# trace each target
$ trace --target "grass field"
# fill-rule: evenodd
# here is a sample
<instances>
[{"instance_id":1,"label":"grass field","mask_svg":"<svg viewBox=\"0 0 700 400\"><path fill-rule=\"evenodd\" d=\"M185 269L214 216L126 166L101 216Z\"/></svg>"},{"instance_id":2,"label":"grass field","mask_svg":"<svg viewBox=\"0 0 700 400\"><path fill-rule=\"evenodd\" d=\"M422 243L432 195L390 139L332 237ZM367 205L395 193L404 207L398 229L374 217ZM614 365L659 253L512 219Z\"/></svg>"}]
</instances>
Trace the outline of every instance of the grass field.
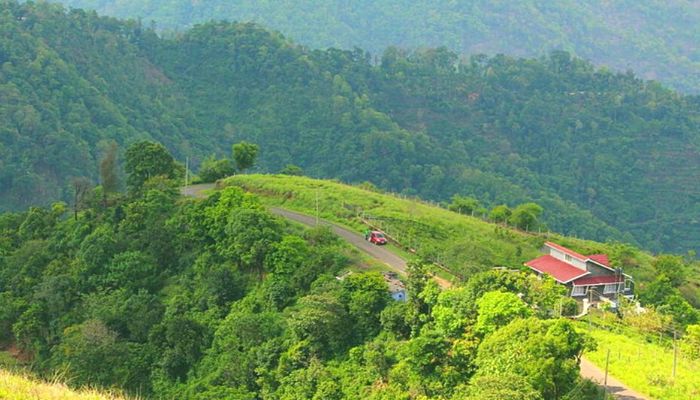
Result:
<instances>
[{"instance_id":1,"label":"grass field","mask_svg":"<svg viewBox=\"0 0 700 400\"><path fill-rule=\"evenodd\" d=\"M581 325L581 329L589 333L598 344L597 350L586 354L589 360L603 369L610 349L609 373L630 387L655 399L672 400L700 399L700 362L687 359L679 350L678 354L675 379L672 375L673 367L673 346L671 341L667 339L662 341L654 340L650 342L649 338L629 332L621 333L616 333L597 328L589 330L585 325Z\"/></svg>"},{"instance_id":2,"label":"grass field","mask_svg":"<svg viewBox=\"0 0 700 400\"><path fill-rule=\"evenodd\" d=\"M0 369L0 399L5 400L112 400L120 400L125 398L115 395L88 389L80 390L72 390L63 384L59 383L47 383L38 381L19 374Z\"/></svg>"},{"instance_id":3,"label":"grass field","mask_svg":"<svg viewBox=\"0 0 700 400\"><path fill-rule=\"evenodd\" d=\"M320 217L337 222L359 232L366 230L367 222L384 231L425 259L438 262L460 276L466 277L475 272L494 267L520 268L524 262L540 255L540 249L544 241L551 240L586 254L610 252L609 245L557 235L547 232L523 232L488 222L481 219L452 212L433 204L347 185L332 181L282 175L238 175L222 181L224 185L235 185L257 194L268 205L280 206L313 215L318 211ZM641 266L629 272L647 276L652 257L640 252L638 256Z\"/></svg>"}]
</instances>

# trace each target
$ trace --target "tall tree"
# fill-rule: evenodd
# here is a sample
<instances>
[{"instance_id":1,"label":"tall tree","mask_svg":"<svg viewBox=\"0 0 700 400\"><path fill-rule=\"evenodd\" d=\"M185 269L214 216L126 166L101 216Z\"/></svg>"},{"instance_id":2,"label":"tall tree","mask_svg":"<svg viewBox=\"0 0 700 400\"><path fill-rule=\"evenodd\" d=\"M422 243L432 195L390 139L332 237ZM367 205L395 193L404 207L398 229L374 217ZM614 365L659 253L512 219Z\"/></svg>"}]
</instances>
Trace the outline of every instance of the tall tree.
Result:
<instances>
[{"instance_id":1,"label":"tall tree","mask_svg":"<svg viewBox=\"0 0 700 400\"><path fill-rule=\"evenodd\" d=\"M243 141L232 146L233 157L235 161L237 169L241 172L252 167L255 163L256 159L258 155L259 149L258 145L251 143Z\"/></svg>"},{"instance_id":2,"label":"tall tree","mask_svg":"<svg viewBox=\"0 0 700 400\"><path fill-rule=\"evenodd\" d=\"M112 141L109 144L100 162L100 182L104 192L105 196L109 193L113 193L119 191L119 180L117 168L118 168L118 146L116 142Z\"/></svg>"},{"instance_id":3,"label":"tall tree","mask_svg":"<svg viewBox=\"0 0 700 400\"><path fill-rule=\"evenodd\" d=\"M82 177L78 177L73 179L72 184L74 194L73 205L74 215L74 219L77 220L78 216L78 212L84 204L89 190L91 185L89 179Z\"/></svg>"},{"instance_id":4,"label":"tall tree","mask_svg":"<svg viewBox=\"0 0 700 400\"><path fill-rule=\"evenodd\" d=\"M177 163L165 147L159 143L147 141L133 143L127 150L126 155L126 162L127 184L130 190L139 190L148 179L158 176L163 176L169 179L175 179L181 175L182 171L182 166Z\"/></svg>"}]
</instances>

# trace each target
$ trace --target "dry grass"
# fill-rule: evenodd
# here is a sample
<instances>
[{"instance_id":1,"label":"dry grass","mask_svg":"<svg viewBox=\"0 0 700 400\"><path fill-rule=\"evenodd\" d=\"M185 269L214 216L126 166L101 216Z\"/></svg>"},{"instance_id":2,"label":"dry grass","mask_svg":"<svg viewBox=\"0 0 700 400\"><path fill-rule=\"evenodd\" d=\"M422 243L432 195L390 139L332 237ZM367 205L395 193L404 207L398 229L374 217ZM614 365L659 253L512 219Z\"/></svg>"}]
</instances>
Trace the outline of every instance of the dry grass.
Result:
<instances>
[{"instance_id":1,"label":"dry grass","mask_svg":"<svg viewBox=\"0 0 700 400\"><path fill-rule=\"evenodd\" d=\"M116 394L89 389L74 390L69 388L64 384L59 382L41 382L23 375L9 372L4 370L0 370L0 399L5 400L126 400L126 398Z\"/></svg>"}]
</instances>

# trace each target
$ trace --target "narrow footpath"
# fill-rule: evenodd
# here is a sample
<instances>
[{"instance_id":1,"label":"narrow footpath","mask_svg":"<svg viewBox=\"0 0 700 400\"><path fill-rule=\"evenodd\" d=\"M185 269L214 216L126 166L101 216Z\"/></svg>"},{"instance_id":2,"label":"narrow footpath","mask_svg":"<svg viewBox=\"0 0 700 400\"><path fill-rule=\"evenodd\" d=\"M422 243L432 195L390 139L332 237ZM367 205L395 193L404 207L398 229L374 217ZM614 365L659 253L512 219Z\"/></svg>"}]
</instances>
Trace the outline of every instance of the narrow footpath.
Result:
<instances>
[{"instance_id":1,"label":"narrow footpath","mask_svg":"<svg viewBox=\"0 0 700 400\"><path fill-rule=\"evenodd\" d=\"M318 223L325 226L329 226L333 232L360 250L366 253L402 274L406 274L407 262L384 247L377 246L366 241L362 236L339 225L319 218ZM608 374L607 382L608 392L620 400L650 400L650 399L628 388L622 383ZM274 214L295 222L301 223L311 227L316 226L316 217L276 207L271 207L270 211ZM603 371L582 356L580 366L580 375L603 386L605 381L605 375ZM181 195L199 198L206 198L206 191L216 188L214 184L201 184L181 188ZM451 286L449 282L435 277L442 288Z\"/></svg>"}]
</instances>

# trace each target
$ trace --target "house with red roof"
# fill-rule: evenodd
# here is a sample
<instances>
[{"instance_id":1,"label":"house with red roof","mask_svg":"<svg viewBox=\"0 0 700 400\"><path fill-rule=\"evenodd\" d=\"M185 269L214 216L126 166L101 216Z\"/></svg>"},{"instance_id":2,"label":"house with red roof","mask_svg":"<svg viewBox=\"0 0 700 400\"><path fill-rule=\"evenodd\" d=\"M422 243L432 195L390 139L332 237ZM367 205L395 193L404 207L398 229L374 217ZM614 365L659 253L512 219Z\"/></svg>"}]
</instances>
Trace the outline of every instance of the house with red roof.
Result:
<instances>
[{"instance_id":1,"label":"house with red roof","mask_svg":"<svg viewBox=\"0 0 700 400\"><path fill-rule=\"evenodd\" d=\"M613 267L606 254L595 254L586 256L552 242L545 242L543 249L543 255L524 264L539 275L548 275L561 284L569 288L571 297L580 299L603 300L607 299L615 302L619 296L631 296L633 291L633 279L628 275L623 273L621 269Z\"/></svg>"}]
</instances>

